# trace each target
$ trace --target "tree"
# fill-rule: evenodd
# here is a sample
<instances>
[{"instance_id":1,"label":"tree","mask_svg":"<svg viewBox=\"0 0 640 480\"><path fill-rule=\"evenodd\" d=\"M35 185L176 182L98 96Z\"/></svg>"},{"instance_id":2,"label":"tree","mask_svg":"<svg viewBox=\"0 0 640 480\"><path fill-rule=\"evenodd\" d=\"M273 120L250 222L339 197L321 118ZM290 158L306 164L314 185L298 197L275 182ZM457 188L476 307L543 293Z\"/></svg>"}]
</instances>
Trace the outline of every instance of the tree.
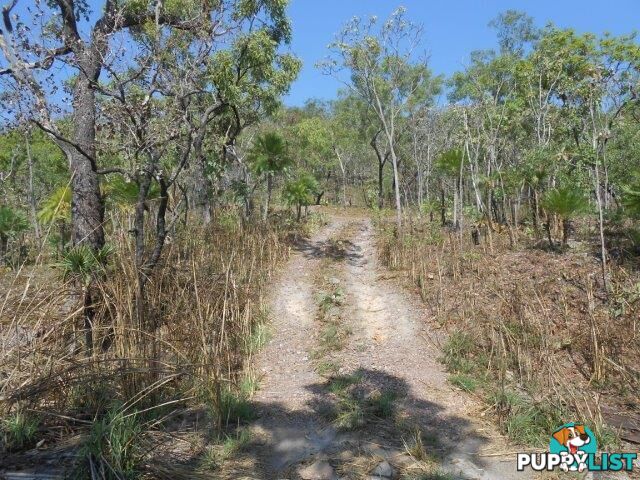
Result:
<instances>
[{"instance_id":1,"label":"tree","mask_svg":"<svg viewBox=\"0 0 640 480\"><path fill-rule=\"evenodd\" d=\"M437 160L437 167L444 176L454 179L454 191L453 214L453 225L456 229L460 229L460 213L462 209L463 196L461 187L463 183L463 175L464 159L463 152L458 149L452 149L442 153ZM445 213L444 194L443 192L441 203L441 214L443 226L445 222Z\"/></svg>"},{"instance_id":2,"label":"tree","mask_svg":"<svg viewBox=\"0 0 640 480\"><path fill-rule=\"evenodd\" d=\"M349 71L349 80L344 82L348 89L362 98L376 115L388 146L392 163L396 209L396 221L398 230L402 225L402 208L398 167L398 147L397 143L399 122L411 104L434 95L439 90L439 81L433 79L425 60L414 63L416 51L421 42L422 28L408 21L405 17L405 10L401 7L394 12L388 20L378 27L378 19L372 16L367 22L357 17L349 22L331 45L333 57L323 64L325 73L339 77L340 72L345 70Z\"/></svg>"},{"instance_id":3,"label":"tree","mask_svg":"<svg viewBox=\"0 0 640 480\"><path fill-rule=\"evenodd\" d=\"M150 2L106 0L101 16L94 23L89 4L83 0L53 0L49 2L36 2L27 10L33 17L29 19L13 13L18 0L14 0L4 7L5 26L0 33L0 46L6 66L0 69L0 74L11 79L18 93L14 101L23 117L35 123L52 137L68 158L72 182L72 238L74 244L86 243L97 251L104 243L103 217L104 208L99 185L101 151L97 134L99 94L105 95L126 104L122 87L129 87L134 76L126 73L145 73L166 82L170 77L162 72L172 65L169 57L177 51L165 49L169 45L164 39L171 37L178 52L187 53L187 58L210 59L222 37L234 35L249 36L246 30L260 16L262 47L249 42L242 49L266 56L259 65L272 65L275 59L296 63L273 54L279 43L289 37L290 29L285 13L286 3L280 0L200 2ZM255 75L261 69L238 65L236 81L228 76L230 68L215 69L206 60L190 73L208 73L227 86L239 87L234 93L242 95L241 78L261 79ZM54 115L59 105L53 104L54 92L63 89L65 85L71 85L71 132L61 128ZM59 64L75 70L75 75L65 78L49 73ZM112 88L103 90L101 76L106 71L112 79ZM138 103L150 106L159 90L154 90L152 95ZM117 60L128 56L134 65ZM196 149L203 142L196 137L193 142ZM231 102L229 98L216 98L221 103ZM224 60L224 56L219 54L215 60ZM28 103L21 106L27 96Z\"/></svg>"},{"instance_id":4,"label":"tree","mask_svg":"<svg viewBox=\"0 0 640 480\"><path fill-rule=\"evenodd\" d=\"M566 247L571 234L573 230L572 223L573 218L578 214L584 211L586 203L584 195L578 189L571 187L563 187L551 190L547 192L542 203L543 208L549 213L559 215L562 219L563 232L562 241L563 247ZM550 247L555 248L551 237L551 221L548 217L546 225Z\"/></svg>"},{"instance_id":5,"label":"tree","mask_svg":"<svg viewBox=\"0 0 640 480\"><path fill-rule=\"evenodd\" d=\"M511 9L499 14L496 18L489 22L489 26L496 30L499 43L502 52L510 55L521 56L524 52L525 46L536 40L539 35L539 31L534 25L533 19L525 13Z\"/></svg>"},{"instance_id":6,"label":"tree","mask_svg":"<svg viewBox=\"0 0 640 480\"><path fill-rule=\"evenodd\" d=\"M250 154L250 160L256 173L262 175L266 178L266 192L265 203L263 213L263 220L267 220L272 194L274 176L285 171L292 163L287 144L282 136L274 132L267 132L256 139Z\"/></svg>"},{"instance_id":7,"label":"tree","mask_svg":"<svg viewBox=\"0 0 640 480\"><path fill-rule=\"evenodd\" d=\"M285 183L283 190L283 196L288 205L296 205L296 220L299 222L301 218L302 207L306 207L312 203L314 194L318 191L318 182L313 176L307 173L303 173L295 180Z\"/></svg>"}]
</instances>

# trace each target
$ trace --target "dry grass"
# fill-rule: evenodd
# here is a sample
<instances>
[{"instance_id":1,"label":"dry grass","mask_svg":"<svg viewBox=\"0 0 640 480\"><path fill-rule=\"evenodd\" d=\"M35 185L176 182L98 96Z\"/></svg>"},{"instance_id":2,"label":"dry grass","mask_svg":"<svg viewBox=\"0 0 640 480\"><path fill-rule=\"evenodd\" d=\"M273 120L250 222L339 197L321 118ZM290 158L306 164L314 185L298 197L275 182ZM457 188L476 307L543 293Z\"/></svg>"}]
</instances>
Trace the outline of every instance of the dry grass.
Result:
<instances>
[{"instance_id":1,"label":"dry grass","mask_svg":"<svg viewBox=\"0 0 640 480\"><path fill-rule=\"evenodd\" d=\"M246 419L243 367L265 338L262 296L266 283L289 253L289 242L300 230L282 219L269 227L243 225L234 215L228 214L207 227L195 226L177 228L163 254L164 263L157 267L147 285L143 325L139 324L136 306L136 278L131 241L123 218L114 218L110 242L115 246L106 277L96 287L93 355L86 355L80 299L72 283L62 285L46 264L5 274L1 281L8 286L0 300L0 416L11 419L19 413L39 420L39 436L48 446L78 433L83 436L82 462L91 478L108 478L118 454L132 465L116 466L119 471L154 471L158 478L180 478L175 469L167 474L168 464L194 466L205 449L198 441L182 440L187 448L171 447L182 433L221 431ZM114 444L131 436L127 446ZM155 462L154 452L161 458L175 460Z\"/></svg>"},{"instance_id":2,"label":"dry grass","mask_svg":"<svg viewBox=\"0 0 640 480\"><path fill-rule=\"evenodd\" d=\"M587 421L605 444L614 440L603 418L603 411L638 410L636 391L640 385L640 340L637 324L640 313L640 279L637 272L615 266L611 275L611 292L608 297L603 290L599 275L599 264L585 242L581 248L563 253L553 253L539 247L521 235L518 248L510 249L507 235L494 232L492 240L475 247L470 240L442 230L436 223L416 222L407 226L399 237L389 222L379 221L379 256L387 267L405 272L427 305L434 321L449 333L443 348L443 360L452 375L454 385L480 396L492 406L504 430L523 443L540 444L548 440L549 431L558 421Z\"/></svg>"}]
</instances>

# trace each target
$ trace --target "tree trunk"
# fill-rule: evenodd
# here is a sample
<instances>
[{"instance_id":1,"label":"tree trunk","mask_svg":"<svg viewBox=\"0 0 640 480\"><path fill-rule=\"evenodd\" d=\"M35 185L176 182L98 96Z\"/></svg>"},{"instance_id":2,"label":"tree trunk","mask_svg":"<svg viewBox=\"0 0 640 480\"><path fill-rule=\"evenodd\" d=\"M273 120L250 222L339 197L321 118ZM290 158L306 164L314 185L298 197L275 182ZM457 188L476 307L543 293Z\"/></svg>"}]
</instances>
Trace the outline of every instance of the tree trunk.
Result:
<instances>
[{"instance_id":1,"label":"tree trunk","mask_svg":"<svg viewBox=\"0 0 640 480\"><path fill-rule=\"evenodd\" d=\"M378 207L383 209L384 205L384 197L383 176L383 171L385 162L380 162L379 160L378 167Z\"/></svg>"},{"instance_id":2,"label":"tree trunk","mask_svg":"<svg viewBox=\"0 0 640 480\"><path fill-rule=\"evenodd\" d=\"M96 161L96 104L95 91L91 85L92 82L97 82L100 70L95 64L101 61L100 57L93 60L90 56L93 52L86 52L87 58L81 64L85 70L77 78L73 93L73 104L74 142L78 148L68 145L65 150L69 162L72 178L71 182L72 192L71 212L72 216L72 241L73 245L84 244L88 245L95 251L104 245L103 217L104 213L103 201L100 192Z\"/></svg>"},{"instance_id":3,"label":"tree trunk","mask_svg":"<svg viewBox=\"0 0 640 480\"><path fill-rule=\"evenodd\" d=\"M607 277L607 263L606 257L607 253L604 232L604 220L602 200L600 192L600 179L598 163L596 159L596 163L594 167L595 173L595 183L596 197L598 209L599 234L600 238L601 256L601 271L604 291L608 295L609 291Z\"/></svg>"},{"instance_id":4,"label":"tree trunk","mask_svg":"<svg viewBox=\"0 0 640 480\"><path fill-rule=\"evenodd\" d=\"M401 201L399 180L398 171L398 164L396 155L393 146L391 146L391 152L393 172L394 184L395 199L396 207L396 221L398 233L402 227L402 208Z\"/></svg>"},{"instance_id":5,"label":"tree trunk","mask_svg":"<svg viewBox=\"0 0 640 480\"><path fill-rule=\"evenodd\" d=\"M547 234L549 245L552 250L555 250L555 246L553 240L552 241L551 228L551 218L547 217L547 221L544 225Z\"/></svg>"},{"instance_id":6,"label":"tree trunk","mask_svg":"<svg viewBox=\"0 0 640 480\"><path fill-rule=\"evenodd\" d=\"M573 229L572 221L568 218L563 218L562 225L563 229L563 233L562 244L564 248L568 245L568 241L570 237L571 233Z\"/></svg>"},{"instance_id":7,"label":"tree trunk","mask_svg":"<svg viewBox=\"0 0 640 480\"><path fill-rule=\"evenodd\" d=\"M34 178L33 159L31 152L30 144L28 134L25 138L26 151L27 155L29 177L28 180L28 200L30 208L31 219L34 231L36 242L40 245L40 230L36 210L36 201L33 182Z\"/></svg>"},{"instance_id":8,"label":"tree trunk","mask_svg":"<svg viewBox=\"0 0 640 480\"><path fill-rule=\"evenodd\" d=\"M263 220L266 221L268 217L268 215L270 204L272 189L272 175L269 171L269 173L267 173L267 193L265 201L264 209L263 214Z\"/></svg>"},{"instance_id":9,"label":"tree trunk","mask_svg":"<svg viewBox=\"0 0 640 480\"><path fill-rule=\"evenodd\" d=\"M5 265L9 265L6 257L7 253L8 242L8 238L6 235L0 234L0 259Z\"/></svg>"},{"instance_id":10,"label":"tree trunk","mask_svg":"<svg viewBox=\"0 0 640 480\"><path fill-rule=\"evenodd\" d=\"M441 222L442 226L446 226L446 211L445 194L444 185L441 185L440 192L441 214Z\"/></svg>"},{"instance_id":11,"label":"tree trunk","mask_svg":"<svg viewBox=\"0 0 640 480\"><path fill-rule=\"evenodd\" d=\"M532 188L532 217L535 236L538 237L539 233L539 220L538 193L536 188Z\"/></svg>"}]
</instances>

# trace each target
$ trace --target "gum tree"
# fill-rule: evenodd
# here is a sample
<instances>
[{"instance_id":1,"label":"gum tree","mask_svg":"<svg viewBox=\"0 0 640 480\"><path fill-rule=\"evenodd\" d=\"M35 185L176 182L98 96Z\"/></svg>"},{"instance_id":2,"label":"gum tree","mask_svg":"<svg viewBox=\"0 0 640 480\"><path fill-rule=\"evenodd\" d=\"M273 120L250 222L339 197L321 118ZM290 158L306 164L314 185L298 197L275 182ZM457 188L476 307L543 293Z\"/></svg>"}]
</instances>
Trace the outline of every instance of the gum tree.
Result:
<instances>
[{"instance_id":1,"label":"gum tree","mask_svg":"<svg viewBox=\"0 0 640 480\"><path fill-rule=\"evenodd\" d=\"M9 83L7 91L16 91L9 116L21 116L37 125L54 139L67 158L72 181L72 236L74 244L84 243L97 251L104 243L104 206L100 191L99 176L102 153L97 134L99 116L98 97L102 77L106 71L115 83L115 91L130 84L129 69L139 67L127 60L151 49L155 40L168 32L184 32L187 44L195 40L209 45L212 55L229 37L246 34L249 25L260 24L271 45L277 45L289 35L290 29L285 13L286 0L251 0L208 2L185 0L151 2L134 0L106 0L100 12L94 11L86 0L26 1L17 9L19 0L11 0L3 6L4 25L0 30L0 75ZM145 70L158 77L165 63L152 63L158 58L146 57L151 62ZM55 120L60 112L71 118L71 128L65 129ZM269 63L275 60L275 49L271 48L265 61ZM220 79L226 85L235 83L232 76ZM64 65L67 75L52 74ZM238 68L237 73L241 77L249 76L244 68ZM69 98L60 98L60 93L69 90ZM227 76L230 69L220 68ZM207 69L206 65L198 65L198 69ZM201 90L209 88L203 83Z\"/></svg>"},{"instance_id":2,"label":"gum tree","mask_svg":"<svg viewBox=\"0 0 640 480\"><path fill-rule=\"evenodd\" d=\"M411 103L417 103L417 99L433 95L435 83L425 60L417 61L418 49L422 41L422 27L406 20L404 8L399 8L381 25L376 16L366 20L356 17L349 22L337 36L335 41L330 45L331 55L322 65L324 73L340 78L350 91L362 98L373 112L378 120L380 131L388 145L393 171L397 229L402 229L402 208L398 168L399 158L398 132L399 124ZM345 71L348 75L347 81L341 77Z\"/></svg>"}]
</instances>

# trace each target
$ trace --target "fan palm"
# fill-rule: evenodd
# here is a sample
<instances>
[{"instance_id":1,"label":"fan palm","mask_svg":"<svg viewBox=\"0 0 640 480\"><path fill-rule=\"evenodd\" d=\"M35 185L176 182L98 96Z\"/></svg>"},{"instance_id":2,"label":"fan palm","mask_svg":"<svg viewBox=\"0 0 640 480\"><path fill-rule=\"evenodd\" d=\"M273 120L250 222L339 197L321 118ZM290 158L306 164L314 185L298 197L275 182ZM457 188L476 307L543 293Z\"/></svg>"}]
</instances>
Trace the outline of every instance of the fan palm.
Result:
<instances>
[{"instance_id":1,"label":"fan palm","mask_svg":"<svg viewBox=\"0 0 640 480\"><path fill-rule=\"evenodd\" d=\"M255 142L250 152L249 157L255 172L259 175L265 175L267 182L267 193L263 215L263 220L267 218L273 186L273 176L284 171L291 165L292 161L288 153L287 143L278 133L268 132L258 137Z\"/></svg>"},{"instance_id":2,"label":"fan palm","mask_svg":"<svg viewBox=\"0 0 640 480\"><path fill-rule=\"evenodd\" d=\"M311 174L302 174L297 180L286 183L283 190L283 196L288 205L296 205L297 213L297 221L300 221L302 208L304 206L308 206L313 200L313 196L318 190L318 182Z\"/></svg>"},{"instance_id":3,"label":"fan palm","mask_svg":"<svg viewBox=\"0 0 640 480\"><path fill-rule=\"evenodd\" d=\"M127 181L123 176L115 176L102 184L102 192L106 199L108 205L124 212L132 212L138 199L140 189L138 183L131 181ZM157 183L152 183L147 194L146 200L153 200L159 198L160 194L160 190Z\"/></svg>"},{"instance_id":4,"label":"fan palm","mask_svg":"<svg viewBox=\"0 0 640 480\"><path fill-rule=\"evenodd\" d=\"M572 228L572 221L575 216L586 209L587 203L584 195L581 191L571 187L555 188L546 193L542 203L543 208L549 212L557 215L562 218L563 226L563 236L562 241L563 247L567 245ZM549 238L550 245L553 249L553 243L551 239L550 228L549 222L547 222L547 231Z\"/></svg>"}]
</instances>

